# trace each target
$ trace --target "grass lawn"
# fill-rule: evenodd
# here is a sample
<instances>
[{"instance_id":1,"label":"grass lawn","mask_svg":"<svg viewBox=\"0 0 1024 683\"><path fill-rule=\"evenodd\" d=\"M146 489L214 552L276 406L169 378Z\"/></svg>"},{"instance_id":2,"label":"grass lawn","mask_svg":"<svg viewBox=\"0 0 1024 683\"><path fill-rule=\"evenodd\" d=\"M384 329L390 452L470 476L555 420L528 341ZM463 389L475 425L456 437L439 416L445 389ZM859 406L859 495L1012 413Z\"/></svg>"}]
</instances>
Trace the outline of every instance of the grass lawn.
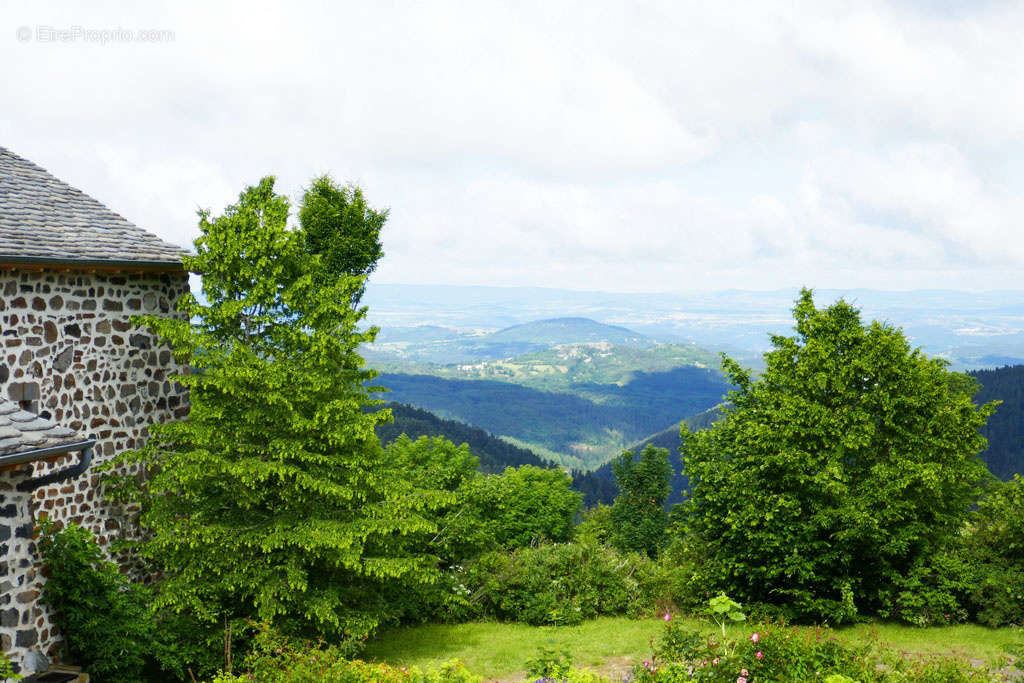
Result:
<instances>
[{"instance_id":1,"label":"grass lawn","mask_svg":"<svg viewBox=\"0 0 1024 683\"><path fill-rule=\"evenodd\" d=\"M463 660L471 671L489 678L508 679L525 670L525 663L543 647L566 648L577 665L594 668L612 663L623 665L626 660L642 660L650 655L650 641L662 631L663 621L655 618L636 620L624 617L603 617L576 626L558 627L533 627L524 625L487 622L451 625L422 625L388 631L367 645L365 659L403 666L414 665L423 666L453 659ZM859 643L876 639L888 647L911 654L947 654L986 661L1003 653L1003 645L1024 641L1024 634L1018 629L989 629L974 625L960 625L938 628L920 628L891 624L868 624L835 630L840 638ZM746 637L749 627L730 630L735 637ZM700 629L710 633L714 626L700 621Z\"/></svg>"}]
</instances>

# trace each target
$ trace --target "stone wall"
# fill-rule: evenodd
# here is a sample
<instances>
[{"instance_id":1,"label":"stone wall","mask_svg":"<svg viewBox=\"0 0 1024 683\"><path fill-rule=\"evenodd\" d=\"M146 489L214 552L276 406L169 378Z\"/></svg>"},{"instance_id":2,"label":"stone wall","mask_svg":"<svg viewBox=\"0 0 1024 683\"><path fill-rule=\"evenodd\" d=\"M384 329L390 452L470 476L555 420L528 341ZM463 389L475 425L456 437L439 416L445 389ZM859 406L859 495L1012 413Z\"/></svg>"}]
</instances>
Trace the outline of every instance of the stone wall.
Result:
<instances>
[{"instance_id":1,"label":"stone wall","mask_svg":"<svg viewBox=\"0 0 1024 683\"><path fill-rule=\"evenodd\" d=\"M80 436L97 438L92 469L73 480L37 489L31 507L36 518L42 515L63 522L74 521L93 530L101 546L108 546L116 537L133 532L130 512L105 503L95 466L122 452L144 444L150 424L183 418L188 412L187 393L170 376L180 371L167 348L159 347L147 331L132 325L130 317L142 314L181 315L173 312L176 300L189 289L187 273L144 274L0 270L0 393L29 410L79 431ZM78 461L75 454L47 463L37 463L33 476L64 468ZM41 651L51 654L56 638L44 614L39 629ZM9 490L0 490L0 497L8 498Z\"/></svg>"},{"instance_id":2,"label":"stone wall","mask_svg":"<svg viewBox=\"0 0 1024 683\"><path fill-rule=\"evenodd\" d=\"M51 649L57 643L57 636L50 624L50 616L44 605L37 600L42 586L33 537L34 523L31 508L31 493L16 491L16 485L30 476L32 467L27 466L16 470L0 471L0 550L2 554L0 561L0 643L4 653L8 655L17 670L31 672L36 669L34 653Z\"/></svg>"}]
</instances>

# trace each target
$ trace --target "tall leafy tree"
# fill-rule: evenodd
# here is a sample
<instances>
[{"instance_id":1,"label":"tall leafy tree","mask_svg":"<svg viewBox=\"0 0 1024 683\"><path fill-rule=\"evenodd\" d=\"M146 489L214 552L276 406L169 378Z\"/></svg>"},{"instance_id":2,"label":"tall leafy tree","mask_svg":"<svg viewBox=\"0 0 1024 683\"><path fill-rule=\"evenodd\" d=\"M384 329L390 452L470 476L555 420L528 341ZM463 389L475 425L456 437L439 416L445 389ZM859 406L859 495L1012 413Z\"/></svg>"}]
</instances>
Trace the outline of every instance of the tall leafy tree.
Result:
<instances>
[{"instance_id":1,"label":"tall leafy tree","mask_svg":"<svg viewBox=\"0 0 1024 683\"><path fill-rule=\"evenodd\" d=\"M632 451L626 451L612 464L614 473L620 492L613 503L610 514L613 527L612 543L621 549L645 552L654 558L665 545L668 519L665 503L671 491L670 487L673 471L668 459L668 450L648 444L637 459Z\"/></svg>"},{"instance_id":2,"label":"tall leafy tree","mask_svg":"<svg viewBox=\"0 0 1024 683\"><path fill-rule=\"evenodd\" d=\"M803 618L841 620L880 609L884 589L960 529L987 473L977 454L986 446L978 431L995 405L976 406L971 399L977 387L973 379L947 370L946 363L911 348L900 330L879 322L863 325L858 310L842 301L819 311L809 290L803 290L794 307L795 337L773 336L764 372L757 380L728 357L722 367L736 386L724 419L701 432L684 434L685 469L692 483L687 518L690 545L702 557L698 566L705 584L744 601L776 604Z\"/></svg>"},{"instance_id":3,"label":"tall leafy tree","mask_svg":"<svg viewBox=\"0 0 1024 683\"><path fill-rule=\"evenodd\" d=\"M302 230L304 248L310 253L322 256L323 276L328 280L349 276L370 276L383 254L380 233L387 219L388 210L375 210L368 205L361 189L354 185L340 186L326 175L314 179L303 195L298 215ZM365 287L361 287L352 294L352 305L357 306Z\"/></svg>"},{"instance_id":4,"label":"tall leafy tree","mask_svg":"<svg viewBox=\"0 0 1024 683\"><path fill-rule=\"evenodd\" d=\"M232 620L263 619L290 633L354 641L365 637L395 612L385 596L397 586L431 581L436 560L404 539L434 532L430 511L451 502L454 494L406 477L390 466L373 430L389 414L365 409L376 403L365 383L374 377L356 351L377 332L358 329L366 311L350 306L364 279L340 273L328 282L322 276L327 255L306 252L304 231L288 230L289 201L275 192L273 177L245 190L219 217L201 212L195 256L186 257L186 267L201 274L206 304L187 294L179 304L183 319L149 318L144 322L171 346L178 360L188 363L193 371L178 379L190 389L191 412L187 420L152 427L148 445L127 457L147 470L146 485L133 488L122 480L122 494L141 502L141 524L147 533L139 549L159 573L158 606L215 629Z\"/></svg>"}]
</instances>

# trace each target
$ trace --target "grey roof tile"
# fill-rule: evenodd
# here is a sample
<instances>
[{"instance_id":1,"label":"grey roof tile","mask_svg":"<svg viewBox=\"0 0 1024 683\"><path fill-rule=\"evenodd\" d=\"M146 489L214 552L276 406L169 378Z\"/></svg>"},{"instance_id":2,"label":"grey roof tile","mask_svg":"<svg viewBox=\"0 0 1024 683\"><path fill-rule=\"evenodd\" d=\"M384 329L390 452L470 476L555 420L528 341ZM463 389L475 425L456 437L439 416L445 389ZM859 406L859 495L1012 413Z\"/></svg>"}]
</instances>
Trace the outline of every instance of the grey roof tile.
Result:
<instances>
[{"instance_id":1,"label":"grey roof tile","mask_svg":"<svg viewBox=\"0 0 1024 683\"><path fill-rule=\"evenodd\" d=\"M22 410L16 404L0 398L0 457L12 455L37 449L79 443L85 440L72 429L57 424L52 421Z\"/></svg>"},{"instance_id":2,"label":"grey roof tile","mask_svg":"<svg viewBox=\"0 0 1024 683\"><path fill-rule=\"evenodd\" d=\"M138 262L174 265L181 263L181 257L185 250L141 229L79 190L59 180L40 167L0 146L0 260L34 259L61 262L78 261L124 264Z\"/></svg>"}]
</instances>

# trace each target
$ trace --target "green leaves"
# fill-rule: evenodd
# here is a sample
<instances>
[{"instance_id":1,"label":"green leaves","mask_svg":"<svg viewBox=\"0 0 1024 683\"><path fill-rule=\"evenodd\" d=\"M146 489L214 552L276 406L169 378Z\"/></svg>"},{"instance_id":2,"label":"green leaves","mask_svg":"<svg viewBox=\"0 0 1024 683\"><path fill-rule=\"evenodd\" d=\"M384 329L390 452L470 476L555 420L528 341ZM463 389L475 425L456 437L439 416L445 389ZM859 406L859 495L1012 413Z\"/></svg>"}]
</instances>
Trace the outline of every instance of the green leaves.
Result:
<instances>
[{"instance_id":1,"label":"green leaves","mask_svg":"<svg viewBox=\"0 0 1024 683\"><path fill-rule=\"evenodd\" d=\"M388 210L378 211L369 207L360 188L354 186L340 187L327 175L315 179L305 193L298 215L301 226L303 248L310 254L321 257L323 268L317 282L329 282L345 276L367 277L375 270L377 262L383 255L380 233L387 219ZM361 287L352 292L351 303L357 305L363 291Z\"/></svg>"},{"instance_id":2,"label":"green leaves","mask_svg":"<svg viewBox=\"0 0 1024 683\"><path fill-rule=\"evenodd\" d=\"M311 235L288 227L289 200L275 193L273 178L264 178L216 217L202 211L195 255L187 260L186 267L201 274L205 304L188 295L179 303L183 317L143 319L193 370L177 379L190 389L191 413L186 421L154 426L147 446L122 459L142 467L149 475L144 487L124 477L118 481L121 497L141 504L141 523L147 533L138 550L163 577L155 598L160 609L187 615L203 628L218 629L226 621L267 620L289 633L358 640L398 613L385 597L398 584L405 586L433 581L436 561L414 542L437 529L431 511L451 503L453 495L426 476L413 477L388 460L374 433L375 425L390 418L389 412L367 410L377 404L367 383L374 377L356 351L360 344L373 339L376 329L361 329L366 310L351 307L365 279L333 270L327 254L307 249Z\"/></svg>"},{"instance_id":3,"label":"green leaves","mask_svg":"<svg viewBox=\"0 0 1024 683\"><path fill-rule=\"evenodd\" d=\"M686 508L686 528L692 539L702 539L695 551L702 558L701 569L705 581L746 601L781 605L798 617L839 620L851 617L853 600L861 610L878 610L890 581L959 530L978 494L978 484L987 472L977 456L986 442L977 432L994 407L973 405L975 386L969 378L946 370L945 363L913 350L899 330L877 322L862 326L857 310L842 301L819 311L809 290L803 291L794 308L795 337L773 336L773 349L765 354L766 369L757 381L727 357L722 366L739 389L731 394L726 418L706 431L684 435L685 468L691 483L691 498Z\"/></svg>"},{"instance_id":4,"label":"green leaves","mask_svg":"<svg viewBox=\"0 0 1024 683\"><path fill-rule=\"evenodd\" d=\"M632 451L625 451L612 465L620 492L611 509L611 518L614 530L612 541L619 550L646 552L650 558L656 557L667 541L668 514L665 508L665 503L671 490L672 466L668 463L668 450L648 445L636 460Z\"/></svg>"}]
</instances>

